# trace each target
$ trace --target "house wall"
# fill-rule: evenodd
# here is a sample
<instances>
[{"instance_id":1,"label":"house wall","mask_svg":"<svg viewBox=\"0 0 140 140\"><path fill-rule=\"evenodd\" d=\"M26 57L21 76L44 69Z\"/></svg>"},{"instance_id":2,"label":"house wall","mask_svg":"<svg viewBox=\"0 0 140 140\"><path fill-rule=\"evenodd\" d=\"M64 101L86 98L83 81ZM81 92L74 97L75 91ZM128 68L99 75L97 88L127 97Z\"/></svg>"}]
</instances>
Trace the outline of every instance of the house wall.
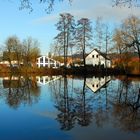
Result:
<instances>
[{"instance_id":1,"label":"house wall","mask_svg":"<svg viewBox=\"0 0 140 140\"><path fill-rule=\"evenodd\" d=\"M86 65L94 65L92 66L101 65L105 65L103 66L111 67L111 61L110 60L106 60L103 56L98 53L97 51L93 50L86 58Z\"/></svg>"}]
</instances>

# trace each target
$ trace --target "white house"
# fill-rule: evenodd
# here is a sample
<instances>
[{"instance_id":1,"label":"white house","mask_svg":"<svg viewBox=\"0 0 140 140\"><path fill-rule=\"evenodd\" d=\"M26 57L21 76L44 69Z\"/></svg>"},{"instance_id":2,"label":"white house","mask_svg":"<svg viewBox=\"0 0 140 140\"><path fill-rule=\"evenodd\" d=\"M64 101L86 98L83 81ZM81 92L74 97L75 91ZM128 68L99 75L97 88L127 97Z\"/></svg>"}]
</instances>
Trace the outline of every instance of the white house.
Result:
<instances>
[{"instance_id":1,"label":"white house","mask_svg":"<svg viewBox=\"0 0 140 140\"><path fill-rule=\"evenodd\" d=\"M86 78L86 86L91 89L94 93L98 91L99 91L99 89L103 88L111 79L111 77L109 76L105 76L103 77L98 77Z\"/></svg>"},{"instance_id":2,"label":"white house","mask_svg":"<svg viewBox=\"0 0 140 140\"><path fill-rule=\"evenodd\" d=\"M53 68L57 68L61 66L61 63L53 59L46 56L41 56L37 58L37 66L40 67L44 67Z\"/></svg>"},{"instance_id":3,"label":"white house","mask_svg":"<svg viewBox=\"0 0 140 140\"><path fill-rule=\"evenodd\" d=\"M107 58L106 54L103 53L96 49L95 49L89 53L86 57L85 59L86 63L86 65L91 65L96 66L101 65L108 68L111 67L111 60L108 58Z\"/></svg>"}]
</instances>

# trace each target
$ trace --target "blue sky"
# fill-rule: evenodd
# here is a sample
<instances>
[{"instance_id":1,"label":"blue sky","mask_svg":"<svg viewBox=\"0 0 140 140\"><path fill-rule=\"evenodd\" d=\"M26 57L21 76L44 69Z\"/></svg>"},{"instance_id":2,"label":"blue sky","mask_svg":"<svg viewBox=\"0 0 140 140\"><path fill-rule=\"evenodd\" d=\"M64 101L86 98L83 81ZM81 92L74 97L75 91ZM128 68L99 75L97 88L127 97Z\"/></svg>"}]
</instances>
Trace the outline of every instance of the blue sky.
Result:
<instances>
[{"instance_id":1,"label":"blue sky","mask_svg":"<svg viewBox=\"0 0 140 140\"><path fill-rule=\"evenodd\" d=\"M41 52L44 55L48 53L50 48L51 43L53 43L53 39L57 34L56 27L54 26L57 22L59 18L59 14L64 12L68 12L75 16L75 19L79 19L83 17L88 17L91 21L95 21L97 17L101 17L113 27L117 26L124 18L126 18L130 15L135 15L140 17L140 7L138 8L133 8L121 7L123 8L116 7L112 7L112 0L73 0L73 1L72 5L65 1L63 3L59 3L57 2L54 7L54 11L51 12L51 14L46 14L44 10L45 5L39 4L38 5L38 0L34 0L32 1L37 1L33 3L34 11L30 14L28 10L24 10L20 11L19 9L19 5L18 0L6 0L2 1L2 0L0 2L0 45L4 44L6 39L10 36L15 35L21 40L31 36L31 37L36 39L40 42L40 46Z\"/></svg>"}]
</instances>

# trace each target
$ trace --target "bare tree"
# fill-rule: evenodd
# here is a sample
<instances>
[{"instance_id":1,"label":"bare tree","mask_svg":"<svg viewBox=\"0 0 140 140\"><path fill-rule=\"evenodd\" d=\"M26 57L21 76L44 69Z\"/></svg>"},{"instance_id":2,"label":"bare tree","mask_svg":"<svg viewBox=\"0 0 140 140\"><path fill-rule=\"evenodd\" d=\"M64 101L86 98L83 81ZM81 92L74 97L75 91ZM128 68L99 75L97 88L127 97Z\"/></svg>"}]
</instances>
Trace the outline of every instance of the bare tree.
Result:
<instances>
[{"instance_id":1,"label":"bare tree","mask_svg":"<svg viewBox=\"0 0 140 140\"><path fill-rule=\"evenodd\" d=\"M21 57L21 52L22 52L20 40L15 36L12 36L7 39L5 45L6 43L5 50L3 53L3 59L8 61L10 65L10 69L11 68L13 67L12 62L13 60L17 60L19 65L20 65Z\"/></svg>"},{"instance_id":2,"label":"bare tree","mask_svg":"<svg viewBox=\"0 0 140 140\"><path fill-rule=\"evenodd\" d=\"M101 17L97 17L95 24L95 28L93 29L95 29L94 36L95 40L93 41L95 41L95 45L97 46L99 50L101 50L103 45L103 38L104 32L103 34L104 30L104 24Z\"/></svg>"},{"instance_id":3,"label":"bare tree","mask_svg":"<svg viewBox=\"0 0 140 140\"><path fill-rule=\"evenodd\" d=\"M63 2L64 1L68 1L70 3L73 1L71 0L39 0L37 1L41 4L45 4L43 5L47 4L46 5L45 11L48 13L50 13L53 9L54 4L55 6L56 1ZM25 9L29 9L30 11L31 12L32 12L34 8L33 9L33 4L34 0L20 0L20 10Z\"/></svg>"},{"instance_id":4,"label":"bare tree","mask_svg":"<svg viewBox=\"0 0 140 140\"><path fill-rule=\"evenodd\" d=\"M116 33L115 38L114 38L117 43L117 47L118 46L120 51L129 52L127 51L131 52L129 51L137 52L137 53L139 57L139 64L140 62L140 20L139 18L135 16L132 16L130 17L126 19L125 19L120 28L121 29L116 30Z\"/></svg>"},{"instance_id":5,"label":"bare tree","mask_svg":"<svg viewBox=\"0 0 140 140\"><path fill-rule=\"evenodd\" d=\"M140 0L113 0L114 5L119 6L126 6L130 7L135 6L140 6L139 3L140 5Z\"/></svg>"},{"instance_id":6,"label":"bare tree","mask_svg":"<svg viewBox=\"0 0 140 140\"><path fill-rule=\"evenodd\" d=\"M24 64L26 66L31 66L32 62L34 64L36 61L36 59L39 55L40 54L39 43L38 41L33 39L30 37L26 39L23 41L23 50Z\"/></svg>"},{"instance_id":7,"label":"bare tree","mask_svg":"<svg viewBox=\"0 0 140 140\"><path fill-rule=\"evenodd\" d=\"M109 47L112 41L111 38L112 40L112 35L109 29L109 26L107 25L105 25L105 36L104 34L105 40L104 38L105 44L105 52L107 57L108 55L108 53ZM105 60L105 61L106 73L107 71L107 60Z\"/></svg>"},{"instance_id":8,"label":"bare tree","mask_svg":"<svg viewBox=\"0 0 140 140\"><path fill-rule=\"evenodd\" d=\"M122 67L125 68L125 65L122 60L123 60L123 55L125 52L126 45L125 44L123 40L122 39L122 34L120 30L118 29L116 29L114 35L113 36L114 46L113 50L114 49L117 51L119 58L120 61L122 61ZM119 62L119 67L121 67L121 65Z\"/></svg>"}]
</instances>

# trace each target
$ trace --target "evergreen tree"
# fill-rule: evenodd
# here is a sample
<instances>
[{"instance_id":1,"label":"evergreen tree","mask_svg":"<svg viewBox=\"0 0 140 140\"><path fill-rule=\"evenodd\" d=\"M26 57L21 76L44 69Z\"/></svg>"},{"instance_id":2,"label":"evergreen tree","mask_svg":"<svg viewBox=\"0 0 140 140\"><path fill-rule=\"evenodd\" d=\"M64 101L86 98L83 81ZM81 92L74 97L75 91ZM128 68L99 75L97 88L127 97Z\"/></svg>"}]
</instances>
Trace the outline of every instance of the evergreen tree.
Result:
<instances>
[{"instance_id":1,"label":"evergreen tree","mask_svg":"<svg viewBox=\"0 0 140 140\"><path fill-rule=\"evenodd\" d=\"M90 46L91 44L90 42L92 38L92 29L90 20L87 18L80 18L82 19L78 20L76 34L76 39L78 48L80 51L81 52L82 52L84 67L85 65L85 60L86 48Z\"/></svg>"},{"instance_id":2,"label":"evergreen tree","mask_svg":"<svg viewBox=\"0 0 140 140\"><path fill-rule=\"evenodd\" d=\"M59 48L63 49L64 61L64 65L66 68L67 62L68 51L69 47L71 47L73 45L73 41L75 30L75 23L74 18L71 14L67 13L62 13L64 14L60 14L60 18L57 24L56 25L57 29L59 32L57 36L55 38L57 42L57 48L59 45Z\"/></svg>"}]
</instances>

